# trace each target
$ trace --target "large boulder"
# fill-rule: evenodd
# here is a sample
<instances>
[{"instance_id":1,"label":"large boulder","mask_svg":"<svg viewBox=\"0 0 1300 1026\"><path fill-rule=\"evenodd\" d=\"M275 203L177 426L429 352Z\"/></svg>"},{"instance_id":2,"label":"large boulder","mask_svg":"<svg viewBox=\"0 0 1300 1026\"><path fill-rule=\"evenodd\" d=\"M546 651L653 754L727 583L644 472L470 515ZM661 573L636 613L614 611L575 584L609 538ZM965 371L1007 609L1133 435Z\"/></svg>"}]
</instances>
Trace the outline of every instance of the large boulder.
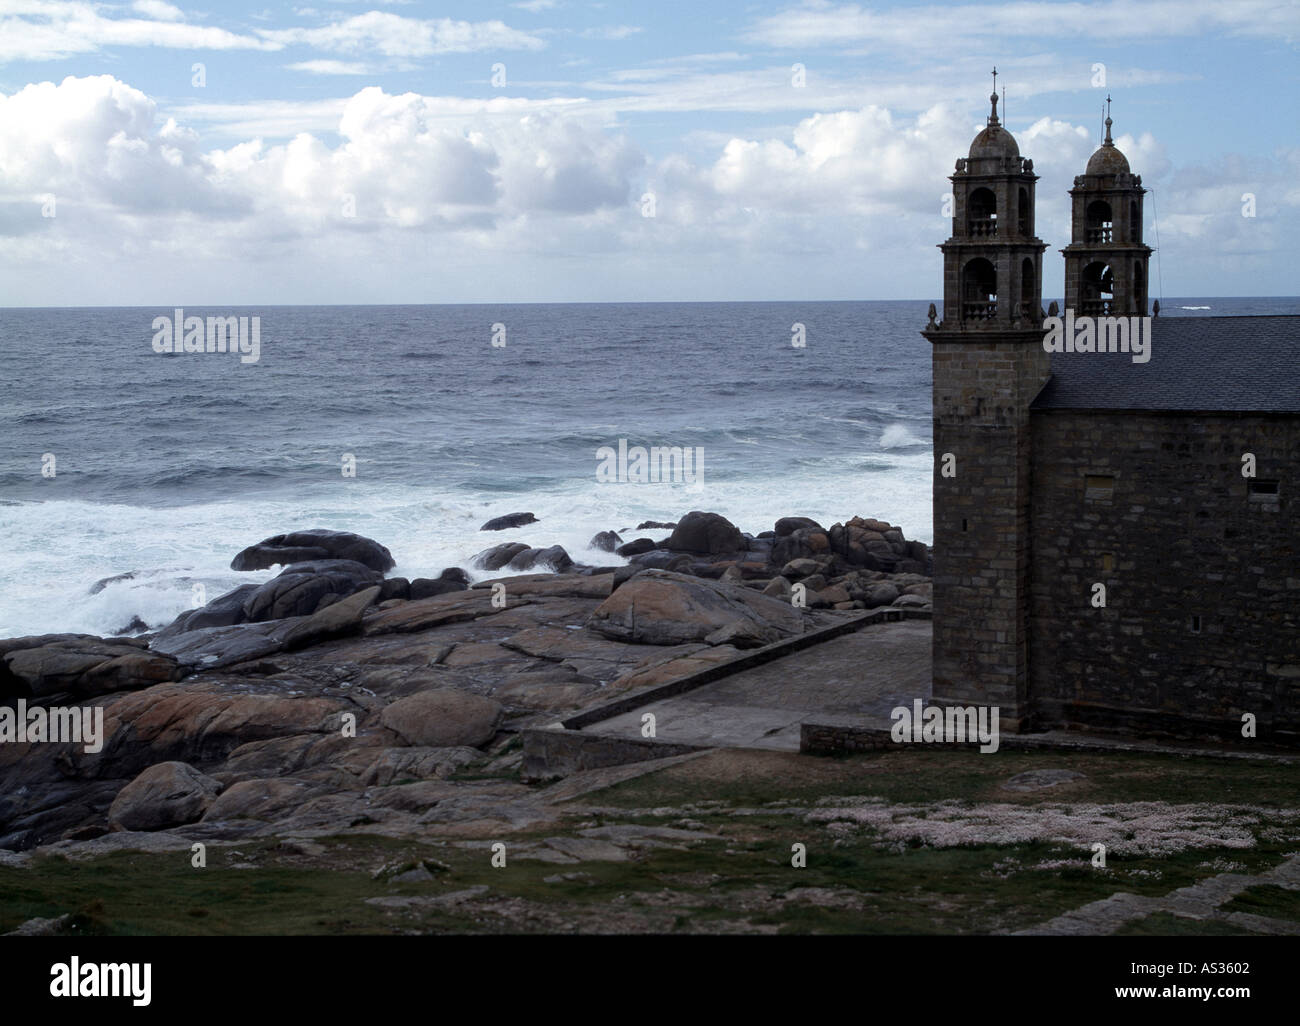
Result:
<instances>
[{"instance_id":1,"label":"large boulder","mask_svg":"<svg viewBox=\"0 0 1300 1026\"><path fill-rule=\"evenodd\" d=\"M418 578L410 582L407 597L412 600L416 600L457 591L463 591L469 588L470 582L467 574L460 567L445 568L437 579Z\"/></svg>"},{"instance_id":2,"label":"large boulder","mask_svg":"<svg viewBox=\"0 0 1300 1026\"><path fill-rule=\"evenodd\" d=\"M532 512L518 512L491 519L481 527L479 531L496 531L509 529L539 522Z\"/></svg>"},{"instance_id":3,"label":"large boulder","mask_svg":"<svg viewBox=\"0 0 1300 1026\"><path fill-rule=\"evenodd\" d=\"M224 762L232 751L244 744L311 732L326 737L341 737L344 713L358 713L358 705L345 697L325 698L292 693L283 681L262 682L246 677L234 688L230 678L164 684L118 698L105 710L105 745L100 753L84 753L76 749L67 755L68 771L80 781L130 779L153 765L173 759L204 767Z\"/></svg>"},{"instance_id":4,"label":"large boulder","mask_svg":"<svg viewBox=\"0 0 1300 1026\"><path fill-rule=\"evenodd\" d=\"M650 538L639 538L619 546L614 550L616 554L625 557L631 557L655 550L659 545Z\"/></svg>"},{"instance_id":5,"label":"large boulder","mask_svg":"<svg viewBox=\"0 0 1300 1026\"><path fill-rule=\"evenodd\" d=\"M622 540L618 533L608 529L597 534L589 541L589 547L602 551L609 552L614 552L618 546L622 544Z\"/></svg>"},{"instance_id":6,"label":"large boulder","mask_svg":"<svg viewBox=\"0 0 1300 1026\"><path fill-rule=\"evenodd\" d=\"M868 609L893 604L900 596L899 589L892 583L885 580L867 585L862 594L861 599Z\"/></svg>"},{"instance_id":7,"label":"large boulder","mask_svg":"<svg viewBox=\"0 0 1300 1026\"><path fill-rule=\"evenodd\" d=\"M599 633L619 641L660 645L673 645L704 641L709 644L730 644L740 647L756 647L804 632L803 614L788 603L729 582L707 580L660 570L643 570L625 583L591 613L586 626Z\"/></svg>"},{"instance_id":8,"label":"large boulder","mask_svg":"<svg viewBox=\"0 0 1300 1026\"><path fill-rule=\"evenodd\" d=\"M154 639L151 643L154 652L174 659L191 672L197 669L213 670L275 654L283 650L285 637L293 627L308 617L269 621L255 624L245 623L220 627L205 627Z\"/></svg>"},{"instance_id":9,"label":"large boulder","mask_svg":"<svg viewBox=\"0 0 1300 1026\"><path fill-rule=\"evenodd\" d=\"M463 746L478 747L494 737L503 714L502 706L494 700L453 688L440 688L435 690L425 691L399 699L386 707L381 714L381 722L411 746L439 748Z\"/></svg>"},{"instance_id":10,"label":"large boulder","mask_svg":"<svg viewBox=\"0 0 1300 1026\"><path fill-rule=\"evenodd\" d=\"M30 636L0 641L0 694L35 697L67 692L83 698L118 691L133 690L180 679L183 673L176 660L166 655L149 651L141 640L126 638L106 639L80 634Z\"/></svg>"},{"instance_id":11,"label":"large boulder","mask_svg":"<svg viewBox=\"0 0 1300 1026\"><path fill-rule=\"evenodd\" d=\"M107 812L109 825L117 830L150 831L197 822L223 788L219 781L200 772L185 762L170 761L157 764L146 769L120 791Z\"/></svg>"},{"instance_id":12,"label":"large boulder","mask_svg":"<svg viewBox=\"0 0 1300 1026\"><path fill-rule=\"evenodd\" d=\"M531 548L525 543L513 542L501 544L480 552L471 558L471 563L475 568L491 571L495 571L508 565L514 557Z\"/></svg>"},{"instance_id":13,"label":"large boulder","mask_svg":"<svg viewBox=\"0 0 1300 1026\"><path fill-rule=\"evenodd\" d=\"M563 546L554 545L543 549L528 548L516 554L510 561L508 565L511 570L521 571L542 567L548 568L561 574L574 564Z\"/></svg>"},{"instance_id":14,"label":"large boulder","mask_svg":"<svg viewBox=\"0 0 1300 1026\"><path fill-rule=\"evenodd\" d=\"M296 623L283 635L282 645L285 650L293 650L335 638L360 633L365 613L378 599L381 589L377 584L328 605Z\"/></svg>"},{"instance_id":15,"label":"large boulder","mask_svg":"<svg viewBox=\"0 0 1300 1026\"><path fill-rule=\"evenodd\" d=\"M747 546L746 539L736 526L719 514L707 512L691 511L682 518L665 543L665 547L671 550L710 554L731 553L744 550Z\"/></svg>"},{"instance_id":16,"label":"large boulder","mask_svg":"<svg viewBox=\"0 0 1300 1026\"><path fill-rule=\"evenodd\" d=\"M304 781L291 778L271 778L240 781L231 785L208 807L203 818L205 823L242 819L269 821L280 818L299 807L307 800L315 796L320 789Z\"/></svg>"},{"instance_id":17,"label":"large boulder","mask_svg":"<svg viewBox=\"0 0 1300 1026\"><path fill-rule=\"evenodd\" d=\"M377 603L392 599L399 599L404 600L409 599L411 582L406 578L402 577L385 578L380 587L380 592L376 599Z\"/></svg>"},{"instance_id":18,"label":"large boulder","mask_svg":"<svg viewBox=\"0 0 1300 1026\"><path fill-rule=\"evenodd\" d=\"M245 584L210 601L205 605L178 615L173 622L157 633L155 640L168 638L188 631L206 627L223 627L245 622L245 606L260 586L253 584Z\"/></svg>"},{"instance_id":19,"label":"large boulder","mask_svg":"<svg viewBox=\"0 0 1300 1026\"><path fill-rule=\"evenodd\" d=\"M244 611L246 620L253 623L310 614L356 592L381 583L382 574L352 560L329 559L290 564L276 577L262 585L245 601Z\"/></svg>"},{"instance_id":20,"label":"large boulder","mask_svg":"<svg viewBox=\"0 0 1300 1026\"><path fill-rule=\"evenodd\" d=\"M693 561L691 556L687 554L663 549L653 549L630 557L629 562L633 565L647 569L661 569L684 570L689 571L692 567Z\"/></svg>"},{"instance_id":21,"label":"large boulder","mask_svg":"<svg viewBox=\"0 0 1300 1026\"><path fill-rule=\"evenodd\" d=\"M265 620L221 627L200 628L165 637L156 637L151 643L152 651L172 657L186 667L212 670L268 656L281 651L297 649L325 640L360 632L365 612L378 598L381 586L373 584L359 592L325 604L309 615Z\"/></svg>"},{"instance_id":22,"label":"large boulder","mask_svg":"<svg viewBox=\"0 0 1300 1026\"><path fill-rule=\"evenodd\" d=\"M774 535L777 538L785 537L799 529L825 530L816 521L806 517L785 517L777 520L775 524Z\"/></svg>"},{"instance_id":23,"label":"large boulder","mask_svg":"<svg viewBox=\"0 0 1300 1026\"><path fill-rule=\"evenodd\" d=\"M769 557L772 564L776 566L784 566L795 560L804 559L825 559L833 554L832 544L829 532L817 526L809 527L805 526L793 529L790 533L775 539Z\"/></svg>"},{"instance_id":24,"label":"large boulder","mask_svg":"<svg viewBox=\"0 0 1300 1026\"><path fill-rule=\"evenodd\" d=\"M350 532L315 529L277 535L244 549L232 560L231 568L240 571L264 569L277 564L284 565L320 560L352 560L372 570L382 573L394 567L395 562L389 550L378 542Z\"/></svg>"}]
</instances>

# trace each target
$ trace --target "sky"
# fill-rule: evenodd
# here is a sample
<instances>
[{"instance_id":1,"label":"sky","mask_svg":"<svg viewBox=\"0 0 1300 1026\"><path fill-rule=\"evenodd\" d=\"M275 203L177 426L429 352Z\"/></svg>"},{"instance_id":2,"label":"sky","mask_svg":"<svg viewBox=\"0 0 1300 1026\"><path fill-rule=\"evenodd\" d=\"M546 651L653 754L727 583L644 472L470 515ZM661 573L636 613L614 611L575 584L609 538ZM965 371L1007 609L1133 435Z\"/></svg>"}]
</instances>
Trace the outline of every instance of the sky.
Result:
<instances>
[{"instance_id":1,"label":"sky","mask_svg":"<svg viewBox=\"0 0 1300 1026\"><path fill-rule=\"evenodd\" d=\"M0 0L0 306L937 299L948 175L986 119L995 65L1004 121L1038 172L1038 233L1046 244L1043 298L1061 297L1070 185L1100 141L1105 97L1111 96L1114 138L1147 188L1146 241L1156 247L1150 294L1177 297L1295 295L1300 258L1300 4L1296 0L906 3L522 0L518 2L223 2Z\"/></svg>"}]
</instances>

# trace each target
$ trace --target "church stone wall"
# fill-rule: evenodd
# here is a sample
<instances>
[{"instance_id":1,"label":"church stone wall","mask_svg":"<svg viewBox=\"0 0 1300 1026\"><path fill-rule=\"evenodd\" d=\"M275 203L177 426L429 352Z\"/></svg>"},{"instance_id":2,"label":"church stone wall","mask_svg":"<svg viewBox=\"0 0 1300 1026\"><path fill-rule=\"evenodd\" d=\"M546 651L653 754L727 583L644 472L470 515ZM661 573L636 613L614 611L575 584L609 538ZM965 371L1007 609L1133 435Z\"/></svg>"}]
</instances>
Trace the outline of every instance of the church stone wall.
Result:
<instances>
[{"instance_id":1,"label":"church stone wall","mask_svg":"<svg viewBox=\"0 0 1300 1026\"><path fill-rule=\"evenodd\" d=\"M1032 414L1032 563L1030 593L1030 703L1037 726L1071 723L1196 734L1214 733L1241 739L1242 713L1256 715L1259 740L1295 744L1300 738L1300 415L1156 413L1052 410ZM1244 452L1256 455L1256 481L1278 480L1277 495L1252 494L1241 460ZM1106 584L1106 607L1094 609L1092 585ZM936 628L942 590L936 577Z\"/></svg>"}]
</instances>

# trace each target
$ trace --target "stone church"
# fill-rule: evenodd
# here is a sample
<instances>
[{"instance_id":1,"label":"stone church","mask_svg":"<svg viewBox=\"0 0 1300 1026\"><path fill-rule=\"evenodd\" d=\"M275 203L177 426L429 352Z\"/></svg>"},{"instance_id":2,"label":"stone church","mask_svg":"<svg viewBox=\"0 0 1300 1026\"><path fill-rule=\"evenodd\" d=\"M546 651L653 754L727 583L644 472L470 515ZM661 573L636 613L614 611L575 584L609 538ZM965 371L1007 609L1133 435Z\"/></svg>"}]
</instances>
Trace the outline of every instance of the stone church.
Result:
<instances>
[{"instance_id":1,"label":"stone church","mask_svg":"<svg viewBox=\"0 0 1300 1026\"><path fill-rule=\"evenodd\" d=\"M1072 727L1243 740L1253 730L1261 743L1300 744L1300 316L1162 317L1154 304L1145 358L1081 338L1077 351L1046 351L1042 287L1044 243L1036 236L1034 167L998 120L996 90L986 125L954 168L952 236L940 246L944 263L942 316L933 308L924 336L932 345L935 470L933 700L938 705L997 705L1004 729L1018 731ZM1064 318L1147 318L1149 247L1143 242L1145 188L1112 140L1109 115L1104 140L1072 187L1072 238L1064 253Z\"/></svg>"}]
</instances>

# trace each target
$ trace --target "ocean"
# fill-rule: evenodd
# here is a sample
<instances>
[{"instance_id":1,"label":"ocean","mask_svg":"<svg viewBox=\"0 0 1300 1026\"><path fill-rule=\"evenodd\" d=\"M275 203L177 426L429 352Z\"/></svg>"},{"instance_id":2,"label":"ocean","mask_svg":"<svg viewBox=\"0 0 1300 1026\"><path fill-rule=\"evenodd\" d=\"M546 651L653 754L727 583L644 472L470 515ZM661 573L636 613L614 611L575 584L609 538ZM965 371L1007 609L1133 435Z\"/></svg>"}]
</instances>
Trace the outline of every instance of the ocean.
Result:
<instances>
[{"instance_id":1,"label":"ocean","mask_svg":"<svg viewBox=\"0 0 1300 1026\"><path fill-rule=\"evenodd\" d=\"M785 515L809 516L826 525L858 515L889 520L914 539L931 542L930 346L920 337L927 301L184 308L184 316L260 317L260 346L255 363L233 353L155 353L155 318L176 316L172 308L0 309L0 351L6 386L0 409L0 638L50 632L114 633L136 618L156 629L193 605L196 587L208 598L279 571L236 573L228 565L238 550L272 534L315 527L355 531L390 547L402 577L433 576L502 541L563 546L577 562L607 565L620 559L587 547L596 532L632 528L644 520L675 520L691 509L716 511L755 535ZM694 480L601 482L599 449L680 445L703 457ZM1162 316L1300 313L1297 299L1165 300ZM496 533L479 532L482 522L516 510L533 512L540 523ZM134 575L94 590L96 581L128 572Z\"/></svg>"}]
</instances>

